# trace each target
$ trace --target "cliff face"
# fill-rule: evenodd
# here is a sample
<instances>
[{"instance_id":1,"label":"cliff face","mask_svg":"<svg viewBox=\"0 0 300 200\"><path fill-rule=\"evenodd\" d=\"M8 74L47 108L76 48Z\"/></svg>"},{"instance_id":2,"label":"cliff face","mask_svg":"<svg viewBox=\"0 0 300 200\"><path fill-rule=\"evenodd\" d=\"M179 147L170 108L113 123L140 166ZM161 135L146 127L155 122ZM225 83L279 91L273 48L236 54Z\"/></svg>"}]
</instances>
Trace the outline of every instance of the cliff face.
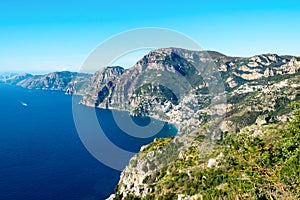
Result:
<instances>
[{"instance_id":1,"label":"cliff face","mask_svg":"<svg viewBox=\"0 0 300 200\"><path fill-rule=\"evenodd\" d=\"M299 182L298 176L300 172L299 166L300 118L299 117L300 105L298 102L297 109L290 122L280 122L256 126L246 127L237 133L232 133L226 136L223 140L216 143L212 143L199 133L190 135L182 135L175 138L157 139L151 144L142 148L136 156L131 159L130 163L121 174L121 179L116 189L116 193L108 199L184 199L188 200L195 199L255 199L258 197L264 199L300 199ZM189 140L189 144L181 142ZM164 164L162 160L166 160Z\"/></svg>"},{"instance_id":2,"label":"cliff face","mask_svg":"<svg viewBox=\"0 0 300 200\"><path fill-rule=\"evenodd\" d=\"M242 85L236 89L228 93L228 110L220 124L220 137L216 140L211 140L210 127L216 126L216 121L209 121L192 132L174 137L157 139L152 143L141 148L140 152L132 158L122 173L115 193L108 199L157 199L161 198L170 199L234 199L246 197L251 199L257 196L271 196L275 199L298 199L300 195L299 191L293 186L296 176L291 174L300 174L298 166L300 157L299 150L300 135L299 118L300 104L295 118L291 113L291 109L288 105L293 101L300 102L300 74L294 74L275 77L271 77ZM274 184L274 180L281 185L280 189ZM281 173L280 178L272 172Z\"/></svg>"},{"instance_id":3,"label":"cliff face","mask_svg":"<svg viewBox=\"0 0 300 200\"><path fill-rule=\"evenodd\" d=\"M1 81L5 83L12 84L16 84L21 81L32 77L33 75L27 73L19 74L13 74L7 73L9 74L2 74L0 77L0 81Z\"/></svg>"},{"instance_id":4,"label":"cliff face","mask_svg":"<svg viewBox=\"0 0 300 200\"><path fill-rule=\"evenodd\" d=\"M265 54L246 58L230 57L217 52L207 51L198 52L175 48L153 50L146 55L131 68L126 70L120 67L107 67L97 72L92 76L84 74L67 72L58 72L40 76L34 76L27 74L8 76L2 76L2 81L8 83L15 84L28 88L60 90L83 95L81 103L86 105L128 110L134 115L150 115L177 125L180 134L173 138L157 139L152 143L142 148L140 152L132 158L123 172L115 194L110 199L138 199L142 198L151 199L157 199L162 196L166 199L207 199L212 198L212 193L217 198L223 197L229 199L239 199L262 196L268 198L274 194L262 194L262 191L275 191L283 196L278 199L299 199L300 196L293 196L300 183L298 179L300 159L299 151L299 120L290 128L288 121L292 120L291 110L287 105L293 101L300 101L300 58L291 56L279 56L275 54ZM294 166L292 175L287 176L284 170L289 171L289 166ZM249 188L238 188L242 181ZM234 196L228 196L236 191L240 191ZM269 187L275 182L279 184L273 187ZM278 176L286 178L278 180ZM270 172L277 170L275 175ZM282 166L281 170L275 167ZM289 194L286 190L294 192ZM270 163L276 163L272 167Z\"/></svg>"},{"instance_id":5,"label":"cliff face","mask_svg":"<svg viewBox=\"0 0 300 200\"><path fill-rule=\"evenodd\" d=\"M102 103L102 107L105 107L109 100L108 96L113 92L115 84L116 79L123 74L125 70L122 67L118 66L112 66L110 67L106 67L96 72L90 79L88 84L86 88L85 88L80 92L84 95L80 103L83 104L91 106L97 106L101 103Z\"/></svg>"},{"instance_id":6,"label":"cliff face","mask_svg":"<svg viewBox=\"0 0 300 200\"><path fill-rule=\"evenodd\" d=\"M247 96L260 92L260 100L268 99L268 92L275 93L276 89L272 84L278 84L283 89L287 83L278 83L285 77L290 77L299 74L300 64L300 58L291 56L279 56L275 54L264 54L247 58L231 57L212 51L193 51L176 48L166 48L152 51L141 59L131 68L126 70L118 66L102 68L93 75L69 72L57 72L39 76L33 76L29 74L23 74L6 77L5 82L28 88L62 90L69 94L77 93L83 96L81 103L90 106L95 106L105 108L129 110L133 115L147 115L170 122L176 125L180 133L188 133L195 130L209 121L215 121L218 127L213 137L218 137L218 128L222 131L235 131L241 127L235 122L240 119L239 115L243 116L247 114L246 110L252 110L257 113L245 116L252 122L257 115L267 110L271 111L281 103L274 100L267 101L268 109L257 106L249 106L249 102L254 102L254 100L240 104L239 99L251 98ZM296 89L286 89L291 96L280 96L283 102L286 97L290 101L295 94ZM230 121L222 120L226 111ZM244 110L237 114L236 109Z\"/></svg>"},{"instance_id":7,"label":"cliff face","mask_svg":"<svg viewBox=\"0 0 300 200\"><path fill-rule=\"evenodd\" d=\"M167 48L152 51L141 59L130 69L124 70L120 73L115 71L111 73L112 81L103 79L102 72L97 72L88 90L85 94L82 101L83 104L105 108L129 110L134 115L149 115L176 124L180 133L187 133L195 129L200 125L204 123L216 113L209 112L213 109L226 110L231 105L226 105L226 95L250 84L257 84L256 90L263 86L256 80L265 80L283 75L291 75L299 72L300 66L299 58L288 56L279 56L275 54L265 54L247 58L228 57L217 52L207 51L198 52L175 48ZM222 99L218 105L212 105L212 101L217 98ZM220 92L215 92L217 86ZM213 73L218 70L219 74Z\"/></svg>"},{"instance_id":8,"label":"cliff face","mask_svg":"<svg viewBox=\"0 0 300 200\"><path fill-rule=\"evenodd\" d=\"M75 72L69 72L65 71L67 72L56 72L48 74L41 76L34 76L28 79L26 79L16 84L26 88L33 89L55 90L60 90L65 91L69 94L77 93L82 87L88 79L89 75L77 73Z\"/></svg>"},{"instance_id":9,"label":"cliff face","mask_svg":"<svg viewBox=\"0 0 300 200\"><path fill-rule=\"evenodd\" d=\"M32 89L53 90L57 90L64 91L68 94L79 94L83 87L84 88L88 81L90 76L91 75L87 74L72 72L65 71L63 72L55 72L44 75L19 74L5 79L4 82L10 84L17 85L25 88Z\"/></svg>"},{"instance_id":10,"label":"cliff face","mask_svg":"<svg viewBox=\"0 0 300 200\"><path fill-rule=\"evenodd\" d=\"M173 138L157 139L152 143L141 148L140 152L132 158L122 173L115 194L109 199L158 199L163 197L167 199L188 199L209 198L210 194L219 194L230 191L232 196L224 195L230 199L240 198L251 195L249 191L257 186L256 179L251 175L240 173L240 170L235 169L231 159L236 159L236 165L244 170L243 166L257 167L250 154L256 154L259 163L263 155L254 150L258 145L252 140L260 140L265 141L263 148L269 148L269 145L283 145L279 143L269 141L270 138L289 137L288 135L280 136L287 122L291 120L291 111L288 106L291 101L300 101L300 65L299 58L272 54L267 54L246 58L235 58L217 54L212 57L200 53L178 49L162 49L150 53L141 60L131 69L127 76L120 76L116 81L116 85L126 85L128 89L129 109L133 113L138 115L143 114L155 116L175 124L179 124L179 131L186 134L179 135ZM213 62L221 74L225 90L226 102L222 102L211 105L212 96L209 91L209 81L197 77L195 82L190 81L191 85L183 96L178 95L163 84L159 84L152 80L152 76L161 77L151 71L149 81L131 84L129 73L137 77L151 69L157 69L162 72L185 72L185 79L192 80L187 71L197 64L209 66ZM251 180L254 184L244 191L235 193L228 188L238 186L238 180ZM268 181L261 181L261 187L269 188L255 191L255 195L264 195L270 190ZM213 118L213 107L226 107L226 113ZM183 63L178 66L175 58L179 53ZM287 187L283 190L292 190L291 198L297 196L296 190ZM224 143L224 139L231 138L230 134L234 139L229 143ZM262 180L266 178L263 173L258 172L259 176ZM275 166L264 166L269 170L273 170ZM240 160L240 154L249 160ZM233 173L236 178L227 178ZM244 147L250 152L242 151ZM267 159L261 162L271 162ZM110 98L114 98L113 92ZM116 98L115 102L121 100ZM229 147L237 150L227 149ZM112 107L118 104L111 104ZM235 187L236 191L241 190Z\"/></svg>"}]
</instances>

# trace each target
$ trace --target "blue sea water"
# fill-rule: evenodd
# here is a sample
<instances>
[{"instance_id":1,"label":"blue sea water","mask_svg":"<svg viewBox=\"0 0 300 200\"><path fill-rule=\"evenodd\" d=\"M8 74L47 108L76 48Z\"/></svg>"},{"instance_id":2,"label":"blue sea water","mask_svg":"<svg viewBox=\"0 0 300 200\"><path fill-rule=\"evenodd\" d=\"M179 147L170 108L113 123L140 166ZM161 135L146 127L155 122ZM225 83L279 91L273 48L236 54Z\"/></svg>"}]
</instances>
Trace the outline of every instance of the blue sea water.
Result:
<instances>
[{"instance_id":1,"label":"blue sea water","mask_svg":"<svg viewBox=\"0 0 300 200\"><path fill-rule=\"evenodd\" d=\"M74 123L72 113L72 97L65 95L61 92L52 91L30 90L14 86L0 84L0 200L102 200L109 196L113 191L118 181L121 172L110 168L104 165L93 157L86 149L79 138ZM97 113L99 122L106 131L107 137L121 148L132 151L137 152L142 145L149 143L155 138L153 137L144 139L132 137L121 131L113 120L111 111L97 109ZM169 135L175 135L177 131L175 127L166 123L164 128L155 137L163 137ZM144 126L147 122L148 118L135 118L136 123ZM80 109L94 109L80 105L75 106L81 106Z\"/></svg>"}]
</instances>

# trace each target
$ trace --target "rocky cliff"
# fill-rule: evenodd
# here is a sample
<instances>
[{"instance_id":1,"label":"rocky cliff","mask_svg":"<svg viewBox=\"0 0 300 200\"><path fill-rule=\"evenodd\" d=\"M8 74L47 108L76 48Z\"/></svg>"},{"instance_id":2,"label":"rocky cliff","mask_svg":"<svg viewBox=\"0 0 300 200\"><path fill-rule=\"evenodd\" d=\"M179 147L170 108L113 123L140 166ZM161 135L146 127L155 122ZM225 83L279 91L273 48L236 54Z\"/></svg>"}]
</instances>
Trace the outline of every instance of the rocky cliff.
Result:
<instances>
[{"instance_id":1,"label":"rocky cliff","mask_svg":"<svg viewBox=\"0 0 300 200\"><path fill-rule=\"evenodd\" d=\"M225 136L223 140L213 143L206 138L203 131L196 133L181 135L174 138L157 139L152 143L142 148L140 152L130 160L130 164L125 169L122 173L120 181L116 189L116 194L112 195L109 199L176 199L184 200L209 199L300 199L299 182L300 134L300 102L292 104L290 108L295 109L288 122L275 122L245 127L237 133L231 133Z\"/></svg>"},{"instance_id":2,"label":"rocky cliff","mask_svg":"<svg viewBox=\"0 0 300 200\"><path fill-rule=\"evenodd\" d=\"M296 199L300 198L300 192L297 188L297 177L300 172L298 167L299 163L300 121L300 104L297 112L293 112L299 117L292 116L291 109L288 105L292 102L300 102L300 74L293 74L265 79L243 84L236 89L228 93L228 103L227 112L220 124L220 137L216 140L211 140L210 134L210 127L215 125L215 121L208 121L191 133L168 138L159 138L150 144L142 147L139 153L132 158L122 173L115 194L108 199L236 199L253 199L257 196L266 197L272 196L273 199ZM292 170L292 175L285 170ZM279 178L275 173L280 173ZM279 189L277 184L281 185Z\"/></svg>"},{"instance_id":3,"label":"rocky cliff","mask_svg":"<svg viewBox=\"0 0 300 200\"><path fill-rule=\"evenodd\" d=\"M55 72L43 75L20 74L7 78L3 81L6 83L20 86L25 88L32 89L53 90L57 90L64 91L68 94L80 94L80 92L87 84L89 80L90 76L89 74L85 74L81 73L64 71L65 72Z\"/></svg>"},{"instance_id":4,"label":"rocky cliff","mask_svg":"<svg viewBox=\"0 0 300 200\"><path fill-rule=\"evenodd\" d=\"M122 70L122 73L111 73L113 80L103 79L101 72L97 72L90 86L92 92L87 92L84 96L82 102L84 104L105 108L129 110L134 115L149 115L176 124L181 133L186 133L196 129L200 125L220 111L223 112L231 105L226 104L227 99L226 95L236 94L241 88L254 84L257 90L260 88L259 83L271 78L276 78L283 75L291 75L299 72L300 66L300 62L298 57L286 56L279 56L275 54L266 54L254 56L249 58L231 57L216 52L208 51L192 51L176 48L166 48L152 51L141 59L131 68L126 70ZM219 103L211 103L218 98L221 99ZM219 110L212 114L211 110ZM118 71L116 67L114 72Z\"/></svg>"},{"instance_id":5,"label":"rocky cliff","mask_svg":"<svg viewBox=\"0 0 300 200\"><path fill-rule=\"evenodd\" d=\"M107 67L100 70L92 76L84 74L67 72L56 72L41 76L34 76L27 74L2 77L3 82L15 84L28 88L60 90L83 95L81 103L86 105L107 108L128 110L134 115L149 115L177 125L180 134L176 137L161 139L157 139L152 143L143 147L139 153L131 159L128 165L123 172L115 194L109 199L211 199L215 198L236 199L249 199L254 198L273 199L299 199L299 189L299 153L299 119L295 123L289 104L294 101L300 101L300 58L293 56L281 56L274 54L266 54L245 58L227 56L217 52L209 51L192 51L176 48L167 48L152 51L136 63L132 68L125 70L121 67ZM286 176L286 171L291 169L291 173Z\"/></svg>"},{"instance_id":6,"label":"rocky cliff","mask_svg":"<svg viewBox=\"0 0 300 200\"><path fill-rule=\"evenodd\" d=\"M86 88L85 88L80 92L84 95L80 103L83 104L90 106L97 106L102 105L102 107L106 107L106 104L110 101L109 94L113 93L114 88L116 79L123 74L125 70L122 67L118 66L109 66L111 67L106 67L101 69L94 74L90 79L88 84Z\"/></svg>"},{"instance_id":7,"label":"rocky cliff","mask_svg":"<svg viewBox=\"0 0 300 200\"><path fill-rule=\"evenodd\" d=\"M11 73L5 73L7 74L2 74L2 76L0 78L1 81L5 83L12 84L16 84L21 81L29 78L33 77L33 75L26 73L17 74Z\"/></svg>"},{"instance_id":8,"label":"rocky cliff","mask_svg":"<svg viewBox=\"0 0 300 200\"><path fill-rule=\"evenodd\" d=\"M255 174L246 174L242 173L243 168L240 164L251 166L254 171L258 165L265 170L274 170L274 166L256 164L251 154L255 154L257 162L272 162L266 158L262 161L262 152L254 150L261 144L253 143L253 139L263 141L263 148L269 148L270 143L275 146L283 145L282 143L270 142L268 138L285 137L297 142L299 138L291 139L287 129L290 125L288 121L292 119L291 110L288 106L292 101L300 102L300 58L291 56L279 56L275 54L267 54L244 58L229 57L221 54L208 52L196 52L173 48L171 49L161 49L151 52L143 58L134 66L114 81L115 88L121 87L127 91L126 95L112 92L108 95L111 100L109 106L113 108L125 108L137 115L151 115L178 125L180 133L188 133L171 138L157 139L152 143L141 148L140 152L130 160L128 165L121 174L120 181L116 189L116 194L111 196L110 199L198 199L223 198L232 199L268 195L282 198L289 194L291 198L296 198L298 194L293 186L282 186L281 190L271 189L270 182L277 177L272 174L265 175L263 171L259 171ZM204 73L213 75L207 72L207 66L212 67L216 66L224 86L224 93L211 93L213 81L203 77ZM170 88L177 83L169 73L178 73L188 82L178 81L182 84L190 85L181 93L177 93L179 86L174 90ZM249 180L248 188L241 191L239 180ZM214 118L216 114L213 110L218 107L225 108L226 112ZM216 95L225 95L226 102L217 100L213 105L212 102ZM169 82L156 82L162 76L166 76ZM271 152L269 156L278 155L281 147ZM228 170L235 166L230 159L236 159L236 165L240 169ZM280 184L293 184L291 180L281 180ZM238 151L248 160L241 160ZM275 191L279 194L269 194L268 190ZM241 149L249 148L249 154ZM272 180L263 181L267 177L272 177ZM260 184L264 189L257 188L256 184ZM257 183L255 177L259 177L261 182ZM129 99L127 106L123 99ZM250 193L252 188L256 188L254 193ZM100 101L98 106L102 106ZM252 173L250 169L247 173ZM235 174L232 178L230 174ZM142 76L149 73L146 77Z\"/></svg>"}]
</instances>

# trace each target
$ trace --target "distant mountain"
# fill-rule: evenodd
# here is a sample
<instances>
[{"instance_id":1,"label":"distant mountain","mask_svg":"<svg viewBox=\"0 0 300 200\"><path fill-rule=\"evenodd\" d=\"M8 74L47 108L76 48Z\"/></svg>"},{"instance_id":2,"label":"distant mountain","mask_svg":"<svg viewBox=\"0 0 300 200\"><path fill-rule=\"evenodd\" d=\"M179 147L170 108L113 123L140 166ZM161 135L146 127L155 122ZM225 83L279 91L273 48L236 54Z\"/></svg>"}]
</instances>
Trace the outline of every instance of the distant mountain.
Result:
<instances>
[{"instance_id":1,"label":"distant mountain","mask_svg":"<svg viewBox=\"0 0 300 200\"><path fill-rule=\"evenodd\" d=\"M2 76L4 82L32 89L59 90L82 95L81 104L103 108L129 110L133 115L141 116L148 115L177 125L179 136L163 139L157 139L152 143L141 148L140 152L132 158L122 174L115 194L109 199L253 199L300 199L298 174L299 176L300 142L300 105L288 106L292 102L300 102L300 58L295 56L268 54L264 54L246 58L240 57L232 57L213 51L193 51L177 48L165 48L152 51L139 60L134 66L126 70L120 66L105 67L92 75L70 72L56 72L45 75L36 76L25 74Z\"/></svg>"},{"instance_id":2,"label":"distant mountain","mask_svg":"<svg viewBox=\"0 0 300 200\"><path fill-rule=\"evenodd\" d=\"M32 77L33 75L26 73L20 73L22 74L14 73L5 73L4 75L3 73L1 77L0 75L0 80L5 83L12 84L16 84L21 81L28 78Z\"/></svg>"},{"instance_id":3,"label":"distant mountain","mask_svg":"<svg viewBox=\"0 0 300 200\"><path fill-rule=\"evenodd\" d=\"M8 79L18 74L19 73L11 73L5 72L1 72L0 75L0 82L4 82Z\"/></svg>"},{"instance_id":4,"label":"distant mountain","mask_svg":"<svg viewBox=\"0 0 300 200\"><path fill-rule=\"evenodd\" d=\"M89 79L91 76L90 74L86 74L74 72L62 71L64 72L55 72L44 75L19 74L11 77L5 80L4 82L10 84L21 86L25 88L31 89L54 90L59 90L64 91L68 94L78 93L81 89L85 87L86 84L88 84Z\"/></svg>"},{"instance_id":5,"label":"distant mountain","mask_svg":"<svg viewBox=\"0 0 300 200\"><path fill-rule=\"evenodd\" d=\"M300 66L300 58L293 56L281 56L274 54L264 54L247 58L227 56L216 51L193 51L177 48L165 48L152 51L139 60L134 66L126 70L119 66L104 67L92 75L73 72L57 72L41 75L20 74L4 78L5 82L31 89L62 90L69 94L75 93L82 95L81 104L105 108L128 110L134 115L141 116L148 115L176 124L180 133L188 133L219 115L211 111L227 110L227 120L218 125L222 131L230 131L239 129L245 125L238 122L242 118L248 118L248 124L254 123L257 118L268 110L276 113L279 108L284 113L283 102L289 102L298 97L297 83ZM268 96L274 96L275 92L283 100L274 102ZM257 93L261 93L255 100L250 98ZM251 105L257 101L259 106ZM287 92L277 92L283 90ZM265 91L270 91L268 95Z\"/></svg>"}]
</instances>

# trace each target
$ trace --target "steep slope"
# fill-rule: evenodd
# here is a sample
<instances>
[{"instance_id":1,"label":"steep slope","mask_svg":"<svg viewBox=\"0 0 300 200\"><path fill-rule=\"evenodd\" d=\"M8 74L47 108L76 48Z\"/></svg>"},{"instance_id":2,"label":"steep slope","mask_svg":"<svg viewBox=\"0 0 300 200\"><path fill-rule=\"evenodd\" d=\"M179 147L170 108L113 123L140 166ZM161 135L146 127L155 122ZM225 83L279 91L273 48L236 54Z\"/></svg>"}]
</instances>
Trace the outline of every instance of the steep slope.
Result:
<instances>
[{"instance_id":1,"label":"steep slope","mask_svg":"<svg viewBox=\"0 0 300 200\"><path fill-rule=\"evenodd\" d=\"M247 58L231 57L212 51L193 51L176 48L166 48L152 51L136 63L132 68L125 70L121 67L107 67L96 72L93 76L84 74L68 72L56 72L41 76L34 76L27 74L4 77L5 82L28 88L58 90L84 95L80 103L87 105L106 108L127 110L138 116L149 115L177 125L180 134L174 138L157 139L151 144L142 148L140 153L133 157L121 176L116 192L115 199L212 199L217 198L226 199L277 199L299 199L299 174L299 150L299 121L292 120L291 108L287 105L293 101L300 102L300 58L293 56L281 56L274 54L264 54ZM291 173L286 171L292 165ZM294 115L298 116L296 111Z\"/></svg>"},{"instance_id":2,"label":"steep slope","mask_svg":"<svg viewBox=\"0 0 300 200\"><path fill-rule=\"evenodd\" d=\"M1 79L2 82L9 84L16 84L21 81L29 78L33 77L33 75L27 73L23 73L21 74L4 74Z\"/></svg>"},{"instance_id":3,"label":"steep slope","mask_svg":"<svg viewBox=\"0 0 300 200\"><path fill-rule=\"evenodd\" d=\"M26 88L31 89L55 90L59 90L64 91L68 94L79 93L80 90L85 87L89 79L90 75L81 73L64 71L65 72L55 72L44 75L40 75L22 74L14 76L10 78L6 79L5 83L16 85Z\"/></svg>"},{"instance_id":4,"label":"steep slope","mask_svg":"<svg viewBox=\"0 0 300 200\"><path fill-rule=\"evenodd\" d=\"M158 117L179 125L180 133L189 133L170 138L157 139L151 144L141 148L140 152L132 158L122 173L116 192L110 199L274 199L296 199L300 198L299 182L297 178L300 174L299 167L299 104L294 104L294 118L291 113L292 109L288 106L292 101L300 102L300 58L291 56L279 56L275 54L267 54L246 58L237 58L218 55L212 58L197 52L183 50L180 55L185 57L181 62L186 61L196 66L195 55L201 55L198 64L204 65L213 61L221 74L225 90L226 102L217 102L214 106L226 107L226 112L212 119L212 107L210 102L213 98L209 93L207 85L203 79L190 88L187 93L179 98L171 91L167 90L156 83L147 83L137 84L132 87L133 94L127 97L134 106L139 104L137 112L156 116L153 99L158 99L157 104L165 104L159 108L165 108L162 113L163 117ZM176 60L172 58L172 53L178 54L178 49L157 50L160 56L154 51L138 62L143 64L135 65L131 72L136 72L137 76L142 72L147 71L150 59L150 67L156 67L163 71L167 68L176 71ZM188 64L182 64L180 70L190 69ZM127 81L120 82L117 78L116 84L122 84ZM122 78L129 80L130 76ZM291 172L287 171L291 166Z\"/></svg>"},{"instance_id":5,"label":"steep slope","mask_svg":"<svg viewBox=\"0 0 300 200\"><path fill-rule=\"evenodd\" d=\"M191 133L169 138L156 139L153 143L143 147L139 153L131 159L128 165L123 172L116 190L116 195L112 195L110 199L233 199L255 199L259 198L270 199L296 199L300 197L299 185L300 135L300 75L296 75L266 86L260 93L254 92L246 93L246 89L230 100L238 99L238 102L232 102L232 108L224 120L232 130L222 131L220 139L216 141L210 139L208 126L214 124L208 123L198 128L198 130ZM289 106L291 102L299 102L293 104ZM257 111L258 106L261 110ZM294 108L293 116L291 113Z\"/></svg>"},{"instance_id":6,"label":"steep slope","mask_svg":"<svg viewBox=\"0 0 300 200\"><path fill-rule=\"evenodd\" d=\"M300 62L298 57L286 56L279 56L275 54L266 54L245 58L231 57L212 51L193 51L176 48L166 48L152 51L137 62L134 66L115 78L111 85L105 86L98 81L96 85L91 84L90 88L97 88L92 93L88 93L84 97L82 103L85 104L105 108L129 110L134 115L149 115L176 124L181 133L187 133L195 129L200 125L211 119L217 113L224 113L226 109L229 109L226 103L227 98L226 93L230 96L235 95L234 91L249 85L256 85L257 90L264 85L260 84L267 81L272 77L275 80L279 77L286 75L292 75L298 73L300 68ZM214 113L209 112L213 110L219 110ZM219 99L219 102L213 102Z\"/></svg>"},{"instance_id":7,"label":"steep slope","mask_svg":"<svg viewBox=\"0 0 300 200\"><path fill-rule=\"evenodd\" d=\"M91 106L97 106L101 104L106 107L106 104L109 100L108 96L113 92L115 84L116 79L123 74L125 70L122 67L118 66L109 66L111 67L106 67L101 69L98 71L90 78L89 83L86 88L85 88L80 92L84 95L80 103L83 104Z\"/></svg>"},{"instance_id":8,"label":"steep slope","mask_svg":"<svg viewBox=\"0 0 300 200\"><path fill-rule=\"evenodd\" d=\"M181 135L171 138L156 139L153 143L143 147L139 153L131 159L129 164L122 173L120 181L116 189L116 194L112 195L109 199L154 199L196 199L300 199L299 179L300 171L300 102L291 104L288 114L290 123L285 120L276 122L270 122L258 125L247 126L236 133L229 133L221 140L213 142L206 137L204 128L190 134ZM293 109L293 116L290 114Z\"/></svg>"}]
</instances>

